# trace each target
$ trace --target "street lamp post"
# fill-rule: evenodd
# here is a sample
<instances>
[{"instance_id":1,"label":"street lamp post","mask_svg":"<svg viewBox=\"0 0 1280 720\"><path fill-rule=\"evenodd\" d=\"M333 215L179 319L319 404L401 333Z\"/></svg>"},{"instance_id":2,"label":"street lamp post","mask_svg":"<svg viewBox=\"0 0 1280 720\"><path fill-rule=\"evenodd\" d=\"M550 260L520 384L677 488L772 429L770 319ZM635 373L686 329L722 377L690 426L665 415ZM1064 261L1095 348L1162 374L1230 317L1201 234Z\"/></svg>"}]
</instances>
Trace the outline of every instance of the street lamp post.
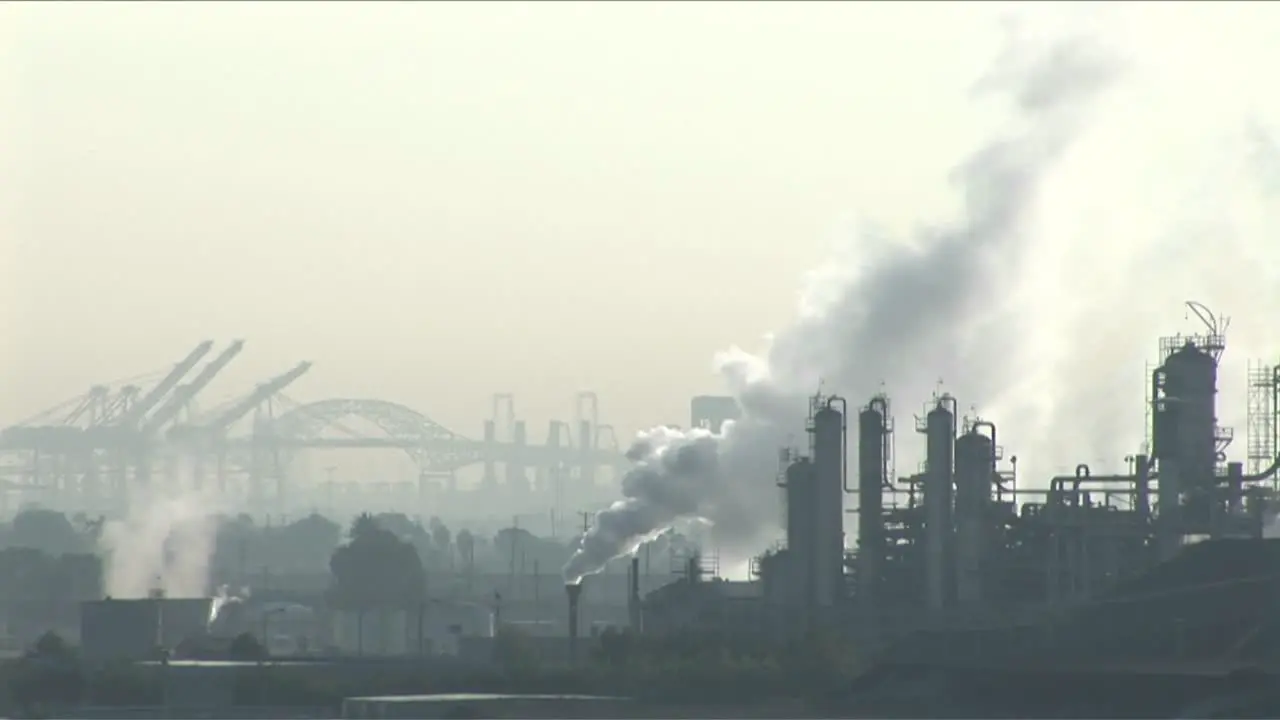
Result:
<instances>
[{"instance_id":1,"label":"street lamp post","mask_svg":"<svg viewBox=\"0 0 1280 720\"><path fill-rule=\"evenodd\" d=\"M284 613L287 608L280 607L269 609L264 609L261 621L261 629L262 645L268 656L271 655L271 645L269 633L269 620L272 616Z\"/></svg>"}]
</instances>

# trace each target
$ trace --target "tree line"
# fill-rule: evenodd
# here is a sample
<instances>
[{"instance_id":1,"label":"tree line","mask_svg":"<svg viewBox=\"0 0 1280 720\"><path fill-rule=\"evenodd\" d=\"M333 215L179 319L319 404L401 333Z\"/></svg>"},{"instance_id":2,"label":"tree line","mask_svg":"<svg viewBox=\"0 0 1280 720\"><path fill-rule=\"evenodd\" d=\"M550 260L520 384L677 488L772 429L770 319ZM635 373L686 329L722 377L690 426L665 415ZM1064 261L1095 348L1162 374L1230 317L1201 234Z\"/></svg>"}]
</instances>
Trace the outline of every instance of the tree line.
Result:
<instances>
[{"instance_id":1,"label":"tree line","mask_svg":"<svg viewBox=\"0 0 1280 720\"><path fill-rule=\"evenodd\" d=\"M432 573L445 571L487 573L506 573L514 563L530 571L536 565L544 572L558 571L571 555L577 538L542 537L522 528L505 528L487 535L465 528L454 531L437 516L421 520L402 513L367 514L383 529L415 547L424 568ZM211 567L225 574L251 574L267 567L274 572L293 573L323 572L329 569L330 553L343 542L347 528L332 518L313 513L286 523L259 523L246 514L216 516L216 542ZM98 554L106 519L82 514L70 515L36 506L23 509L7 522L0 523L0 550L15 548L38 550L50 556ZM665 539L659 540L655 552L665 551Z\"/></svg>"}]
</instances>

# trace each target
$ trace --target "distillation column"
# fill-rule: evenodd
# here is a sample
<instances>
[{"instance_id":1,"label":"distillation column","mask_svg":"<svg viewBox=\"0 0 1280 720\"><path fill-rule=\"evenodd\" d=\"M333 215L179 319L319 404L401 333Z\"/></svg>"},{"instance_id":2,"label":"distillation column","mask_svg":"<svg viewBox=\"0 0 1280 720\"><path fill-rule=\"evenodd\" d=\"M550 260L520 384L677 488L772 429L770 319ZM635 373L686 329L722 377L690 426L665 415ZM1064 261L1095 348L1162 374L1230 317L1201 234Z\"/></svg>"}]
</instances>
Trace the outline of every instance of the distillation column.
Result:
<instances>
[{"instance_id":1,"label":"distillation column","mask_svg":"<svg viewBox=\"0 0 1280 720\"><path fill-rule=\"evenodd\" d=\"M1217 362L1215 357L1189 341L1170 354L1152 376L1152 452L1158 467L1158 542L1160 559L1167 559L1177 552L1185 535L1213 533L1214 523L1220 516L1216 472L1218 441L1216 417L1216 394Z\"/></svg>"},{"instance_id":2,"label":"distillation column","mask_svg":"<svg viewBox=\"0 0 1280 720\"><path fill-rule=\"evenodd\" d=\"M886 551L886 543L883 510L883 488L886 482L885 471L887 458L888 428L888 399L877 395L859 414L859 444L857 581L857 591L862 613L868 619L876 618L878 611L880 583Z\"/></svg>"},{"instance_id":3,"label":"distillation column","mask_svg":"<svg viewBox=\"0 0 1280 720\"><path fill-rule=\"evenodd\" d=\"M926 417L926 472L924 485L926 597L929 609L940 610L948 605L952 597L953 575L951 562L953 530L952 517L953 489L953 461L955 430L954 398L943 395Z\"/></svg>"},{"instance_id":4,"label":"distillation column","mask_svg":"<svg viewBox=\"0 0 1280 720\"><path fill-rule=\"evenodd\" d=\"M796 611L808 621L812 620L817 611L818 601L816 534L816 475L814 465L809 458L801 457L787 467L784 482L785 491L787 564L786 569Z\"/></svg>"},{"instance_id":5,"label":"distillation column","mask_svg":"<svg viewBox=\"0 0 1280 720\"><path fill-rule=\"evenodd\" d=\"M980 433L977 425L955 442L955 516L956 538L956 589L958 602L963 605L974 606L983 600L984 557L989 544L990 505L995 472L994 426L982 423L992 430L992 438Z\"/></svg>"},{"instance_id":6,"label":"distillation column","mask_svg":"<svg viewBox=\"0 0 1280 720\"><path fill-rule=\"evenodd\" d=\"M844 403L843 398L833 397L824 400L812 417L814 472L816 481L813 531L816 573L816 602L820 608L829 608L837 605L844 596L844 558L843 507L847 468L847 448Z\"/></svg>"}]
</instances>

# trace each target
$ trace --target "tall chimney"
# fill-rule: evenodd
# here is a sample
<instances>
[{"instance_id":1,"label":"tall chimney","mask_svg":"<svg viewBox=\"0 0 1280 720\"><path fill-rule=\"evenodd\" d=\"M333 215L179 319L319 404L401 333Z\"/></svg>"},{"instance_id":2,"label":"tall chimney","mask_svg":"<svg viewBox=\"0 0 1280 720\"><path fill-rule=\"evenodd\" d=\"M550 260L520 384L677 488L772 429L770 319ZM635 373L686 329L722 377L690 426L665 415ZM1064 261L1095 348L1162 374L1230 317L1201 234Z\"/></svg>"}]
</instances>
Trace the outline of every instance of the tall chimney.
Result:
<instances>
[{"instance_id":1,"label":"tall chimney","mask_svg":"<svg viewBox=\"0 0 1280 720\"><path fill-rule=\"evenodd\" d=\"M641 632L641 603L639 583L639 557L633 557L630 564L629 577L628 614L629 624L631 632L637 634Z\"/></svg>"},{"instance_id":2,"label":"tall chimney","mask_svg":"<svg viewBox=\"0 0 1280 720\"><path fill-rule=\"evenodd\" d=\"M571 665L576 665L579 610L579 602L582 590L581 582L567 584L565 586L568 599L568 611L569 657Z\"/></svg>"}]
</instances>

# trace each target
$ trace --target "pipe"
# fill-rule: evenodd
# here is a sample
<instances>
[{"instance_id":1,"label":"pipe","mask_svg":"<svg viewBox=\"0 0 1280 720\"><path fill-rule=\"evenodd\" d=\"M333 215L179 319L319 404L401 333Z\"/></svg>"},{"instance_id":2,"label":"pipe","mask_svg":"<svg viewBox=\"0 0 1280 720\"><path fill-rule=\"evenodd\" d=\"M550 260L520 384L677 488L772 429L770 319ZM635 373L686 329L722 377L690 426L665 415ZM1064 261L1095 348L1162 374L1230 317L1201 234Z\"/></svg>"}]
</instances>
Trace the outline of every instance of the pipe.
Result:
<instances>
[{"instance_id":1,"label":"pipe","mask_svg":"<svg viewBox=\"0 0 1280 720\"><path fill-rule=\"evenodd\" d=\"M887 418L889 413L888 402L888 398L882 395L877 395L870 400L868 404L868 408L879 412L883 417Z\"/></svg>"},{"instance_id":2,"label":"pipe","mask_svg":"<svg viewBox=\"0 0 1280 720\"><path fill-rule=\"evenodd\" d=\"M958 399L948 393L944 393L938 400L938 406L942 407L950 411L952 419L952 437L954 438L957 433L957 424L959 420L958 405Z\"/></svg>"},{"instance_id":3,"label":"pipe","mask_svg":"<svg viewBox=\"0 0 1280 720\"><path fill-rule=\"evenodd\" d=\"M979 429L984 428L988 429L991 445L991 452L988 459L990 476L995 487L998 501L1000 498L1002 489L997 472L997 430L994 422L986 420L976 420L972 426L971 431L977 433ZM988 488L988 499L990 499L990 488Z\"/></svg>"},{"instance_id":4,"label":"pipe","mask_svg":"<svg viewBox=\"0 0 1280 720\"><path fill-rule=\"evenodd\" d=\"M1149 522L1151 514L1150 497L1150 461L1146 455L1140 454L1133 458L1134 466L1133 470L1136 486L1136 494L1135 503L1144 523Z\"/></svg>"},{"instance_id":5,"label":"pipe","mask_svg":"<svg viewBox=\"0 0 1280 720\"><path fill-rule=\"evenodd\" d=\"M639 560L638 556L631 559L629 574L628 617L631 632L638 634L641 630L641 614L639 580Z\"/></svg>"},{"instance_id":6,"label":"pipe","mask_svg":"<svg viewBox=\"0 0 1280 720\"><path fill-rule=\"evenodd\" d=\"M975 420L972 425L971 431L976 433L981 428L985 428L989 430L989 436L991 441L992 453L990 460L992 469L994 472L996 459L995 459L997 444L997 432L995 422L984 420Z\"/></svg>"},{"instance_id":7,"label":"pipe","mask_svg":"<svg viewBox=\"0 0 1280 720\"><path fill-rule=\"evenodd\" d=\"M1066 484L1071 482L1071 491L1077 505L1081 488L1086 485L1101 486L1116 483L1132 483L1134 479L1130 476L1091 476L1087 465L1082 464L1077 467L1077 474L1073 476L1060 476L1052 478L1050 482L1050 497L1061 497L1066 494Z\"/></svg>"},{"instance_id":8,"label":"pipe","mask_svg":"<svg viewBox=\"0 0 1280 720\"><path fill-rule=\"evenodd\" d=\"M1254 481L1265 480L1280 471L1280 456L1279 454L1269 467L1256 474L1243 476L1245 481Z\"/></svg>"},{"instance_id":9,"label":"pipe","mask_svg":"<svg viewBox=\"0 0 1280 720\"><path fill-rule=\"evenodd\" d=\"M1271 426L1271 447L1274 449L1280 446L1280 364L1273 367L1271 388L1272 387L1271 409L1273 414ZM1275 463L1272 472L1276 466L1280 466L1280 456L1278 456Z\"/></svg>"},{"instance_id":10,"label":"pipe","mask_svg":"<svg viewBox=\"0 0 1280 720\"><path fill-rule=\"evenodd\" d=\"M1150 401L1152 414L1151 443L1151 456L1158 458L1164 454L1160 448L1161 433L1156 430L1157 425L1163 427L1164 423L1157 421L1164 411L1158 408L1160 398L1160 392L1163 388L1163 381L1165 377L1165 368L1161 366L1152 371L1151 384L1151 397Z\"/></svg>"},{"instance_id":11,"label":"pipe","mask_svg":"<svg viewBox=\"0 0 1280 720\"><path fill-rule=\"evenodd\" d=\"M569 660L571 665L576 665L577 657L577 651L579 611L579 603L582 590L581 580L579 583L570 583L565 586L568 599Z\"/></svg>"},{"instance_id":12,"label":"pipe","mask_svg":"<svg viewBox=\"0 0 1280 720\"><path fill-rule=\"evenodd\" d=\"M868 404L867 408L880 414L881 420L880 436L881 446L881 482L882 490L894 490L893 474L890 469L892 453L889 427L890 419L889 400L887 396L881 394L873 397Z\"/></svg>"}]
</instances>

